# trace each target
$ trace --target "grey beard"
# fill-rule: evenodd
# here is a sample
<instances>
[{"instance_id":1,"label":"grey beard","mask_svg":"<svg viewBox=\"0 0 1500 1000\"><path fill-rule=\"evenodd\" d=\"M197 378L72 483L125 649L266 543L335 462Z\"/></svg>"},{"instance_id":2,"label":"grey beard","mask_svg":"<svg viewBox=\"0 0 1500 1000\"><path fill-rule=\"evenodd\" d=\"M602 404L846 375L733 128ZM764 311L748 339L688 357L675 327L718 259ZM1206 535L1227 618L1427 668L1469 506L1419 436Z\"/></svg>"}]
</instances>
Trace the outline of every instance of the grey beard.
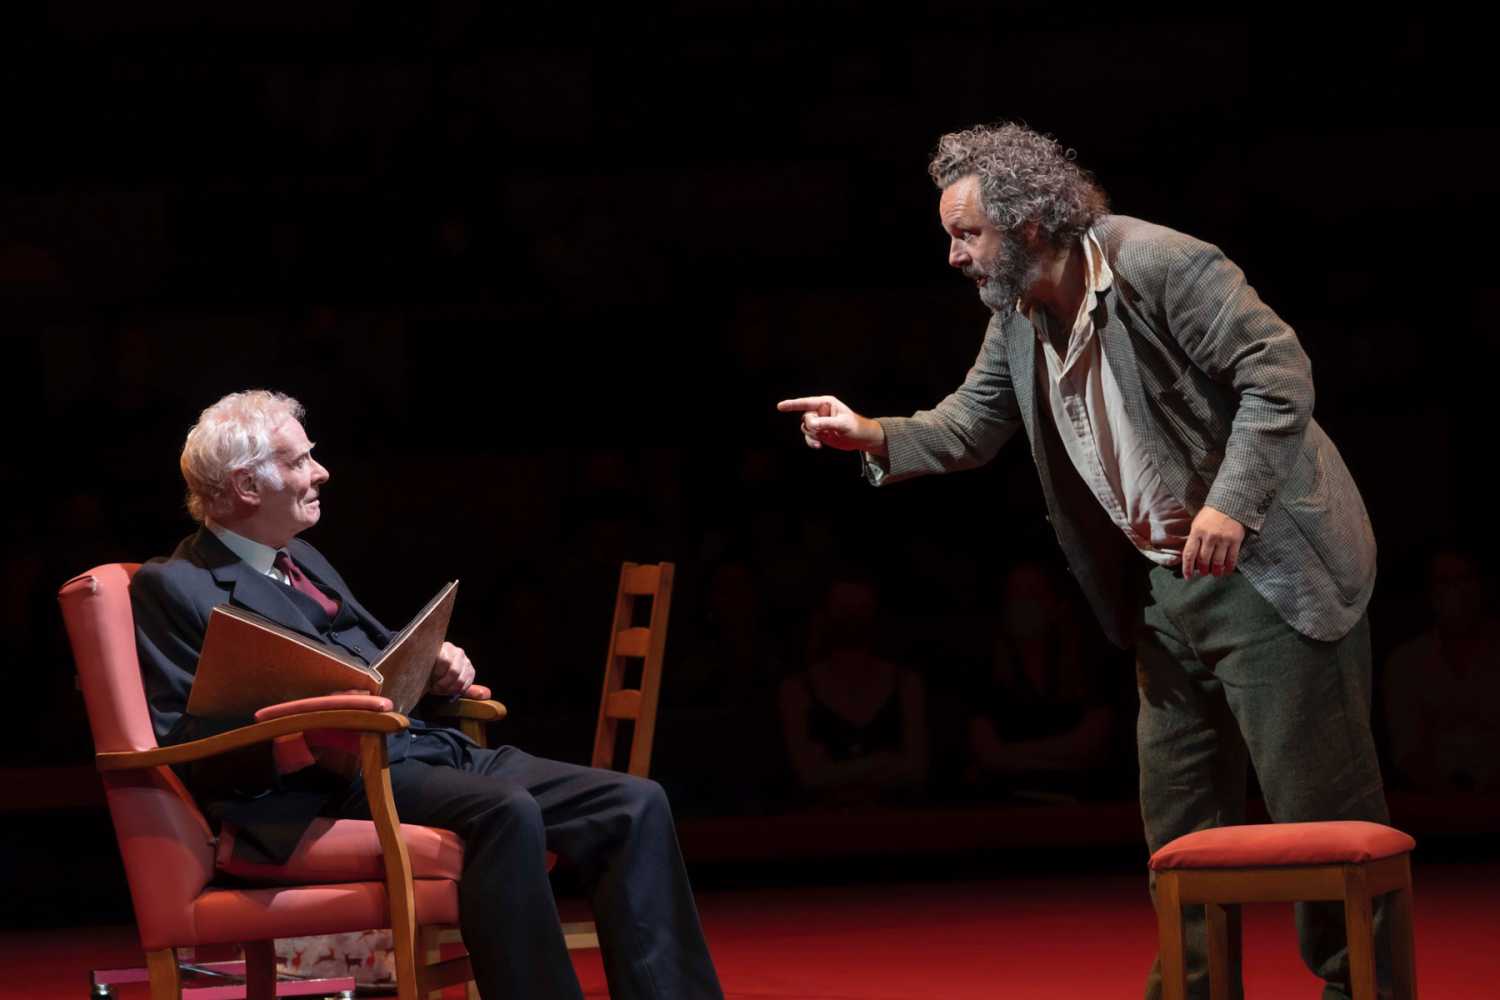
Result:
<instances>
[{"instance_id":1,"label":"grey beard","mask_svg":"<svg viewBox=\"0 0 1500 1000\"><path fill-rule=\"evenodd\" d=\"M1016 310L1017 295L1015 289L1007 283L998 280L991 276L987 284L978 290L981 302L990 309L993 315L1002 320L1007 320Z\"/></svg>"},{"instance_id":2,"label":"grey beard","mask_svg":"<svg viewBox=\"0 0 1500 1000\"><path fill-rule=\"evenodd\" d=\"M1016 311L1016 304L1022 293L1033 262L1032 258L1021 248L1013 246L1000 253L982 272L987 280L985 285L978 290L982 303L990 309L994 315L1005 321Z\"/></svg>"}]
</instances>

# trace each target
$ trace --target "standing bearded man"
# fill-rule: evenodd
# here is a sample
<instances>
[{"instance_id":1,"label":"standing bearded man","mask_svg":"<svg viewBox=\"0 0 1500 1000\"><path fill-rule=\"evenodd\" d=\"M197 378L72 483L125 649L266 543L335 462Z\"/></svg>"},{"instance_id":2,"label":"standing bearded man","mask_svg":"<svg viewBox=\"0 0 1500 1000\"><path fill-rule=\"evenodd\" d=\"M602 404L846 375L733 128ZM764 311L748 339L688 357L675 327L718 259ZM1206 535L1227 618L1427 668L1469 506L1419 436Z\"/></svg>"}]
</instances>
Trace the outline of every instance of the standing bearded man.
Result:
<instances>
[{"instance_id":1,"label":"standing bearded man","mask_svg":"<svg viewBox=\"0 0 1500 1000\"><path fill-rule=\"evenodd\" d=\"M1292 329L1261 301L1240 270L1212 245L1147 221L1110 214L1103 190L1056 141L1015 124L945 134L930 164L952 265L973 281L992 314L979 354L962 385L933 408L907 417L866 418L830 395L785 400L777 408L798 413L807 445L861 451L866 477L875 485L982 465L1021 428L1026 432L1056 534L1073 572L1110 639L1135 651L1139 688L1138 742L1141 808L1150 851L1196 829L1244 822L1247 768L1252 762L1273 821L1387 820L1387 811L1370 726L1371 656L1366 608L1375 579L1375 542L1361 496L1336 448L1312 416L1314 393L1309 361ZM1296 907L1303 958L1326 983L1325 998L1348 997L1348 965L1342 911L1335 903ZM1187 914L1189 995L1209 995L1202 913ZM1231 911L1231 966L1235 997L1239 995L1239 913ZM1159 963L1148 980L1147 997L1160 995Z\"/></svg>"}]
</instances>

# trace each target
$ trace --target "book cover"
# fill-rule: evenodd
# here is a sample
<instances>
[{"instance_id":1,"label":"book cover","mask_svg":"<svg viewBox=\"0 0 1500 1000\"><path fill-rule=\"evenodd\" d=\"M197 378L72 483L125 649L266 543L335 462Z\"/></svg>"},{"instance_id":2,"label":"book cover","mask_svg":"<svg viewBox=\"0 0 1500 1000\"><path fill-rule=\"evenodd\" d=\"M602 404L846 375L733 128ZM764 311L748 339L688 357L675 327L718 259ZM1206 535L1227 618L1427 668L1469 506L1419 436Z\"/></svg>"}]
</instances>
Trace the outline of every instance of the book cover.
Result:
<instances>
[{"instance_id":1,"label":"book cover","mask_svg":"<svg viewBox=\"0 0 1500 1000\"><path fill-rule=\"evenodd\" d=\"M246 716L267 705L354 689L391 698L398 712L409 713L425 692L436 657L446 635L459 582L453 581L444 586L412 620L396 634L374 662L367 665L340 648L285 627L251 611L228 604L213 608L187 706L189 713L205 717Z\"/></svg>"}]
</instances>

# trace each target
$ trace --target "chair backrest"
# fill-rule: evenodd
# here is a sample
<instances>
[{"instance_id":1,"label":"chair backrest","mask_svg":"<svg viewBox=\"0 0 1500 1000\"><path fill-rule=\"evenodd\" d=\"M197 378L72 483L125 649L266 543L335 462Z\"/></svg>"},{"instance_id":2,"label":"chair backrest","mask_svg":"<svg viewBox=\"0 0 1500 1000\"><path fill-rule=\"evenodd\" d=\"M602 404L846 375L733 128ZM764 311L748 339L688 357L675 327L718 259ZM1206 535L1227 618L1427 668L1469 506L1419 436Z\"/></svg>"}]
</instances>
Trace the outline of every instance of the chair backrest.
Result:
<instances>
[{"instance_id":1,"label":"chair backrest","mask_svg":"<svg viewBox=\"0 0 1500 1000\"><path fill-rule=\"evenodd\" d=\"M649 772L660 687L662 663L670 609L674 564L667 562L652 565L627 562L622 565L614 615L612 622L592 759L593 767L613 768L618 725L623 720L634 722L627 772L644 778ZM635 626L637 601L651 599L649 625ZM631 660L641 660L639 687L626 686Z\"/></svg>"},{"instance_id":2,"label":"chair backrest","mask_svg":"<svg viewBox=\"0 0 1500 1000\"><path fill-rule=\"evenodd\" d=\"M146 703L139 669L129 586L139 564L110 564L99 566L67 582L60 590L58 597L74 657L97 752L106 752L154 749L157 744Z\"/></svg>"},{"instance_id":3,"label":"chair backrest","mask_svg":"<svg viewBox=\"0 0 1500 1000\"><path fill-rule=\"evenodd\" d=\"M105 773L103 777L107 800L126 871L142 939L148 948L163 946L160 941L192 941L191 901L202 891L214 872L214 840L212 831L186 789L168 767ZM139 564L104 564L65 583L58 593L97 752L152 749L157 746L141 680L128 587Z\"/></svg>"}]
</instances>

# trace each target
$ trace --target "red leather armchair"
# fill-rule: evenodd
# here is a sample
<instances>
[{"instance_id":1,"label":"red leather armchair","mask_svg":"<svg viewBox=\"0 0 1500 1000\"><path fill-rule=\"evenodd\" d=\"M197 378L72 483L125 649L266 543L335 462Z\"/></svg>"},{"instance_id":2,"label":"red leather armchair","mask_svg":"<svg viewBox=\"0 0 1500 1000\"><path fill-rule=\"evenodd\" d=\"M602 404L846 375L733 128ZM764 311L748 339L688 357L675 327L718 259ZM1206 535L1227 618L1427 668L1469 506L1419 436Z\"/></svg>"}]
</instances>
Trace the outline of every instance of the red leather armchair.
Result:
<instances>
[{"instance_id":1,"label":"red leather armchair","mask_svg":"<svg viewBox=\"0 0 1500 1000\"><path fill-rule=\"evenodd\" d=\"M248 997L275 996L274 938L392 927L395 938L398 994L402 1000L415 1000L443 986L472 979L467 957L419 965L418 936L422 928L458 922L457 881L463 858L463 845L451 831L400 825L391 797L384 736L409 724L383 698L318 699L262 714L263 721L209 738L166 748L157 747L140 676L129 592L135 564L109 564L76 577L61 588L59 599L79 674L109 809L123 860L149 973L153 1000L178 1000L181 988L175 948L236 942L245 948ZM285 866L235 867L228 864L230 830L219 840L170 766L316 728L360 733L360 758L374 821L324 820L313 825ZM213 885L216 872L226 866L255 887L224 888ZM490 703L480 715L503 715L503 707Z\"/></svg>"}]
</instances>

